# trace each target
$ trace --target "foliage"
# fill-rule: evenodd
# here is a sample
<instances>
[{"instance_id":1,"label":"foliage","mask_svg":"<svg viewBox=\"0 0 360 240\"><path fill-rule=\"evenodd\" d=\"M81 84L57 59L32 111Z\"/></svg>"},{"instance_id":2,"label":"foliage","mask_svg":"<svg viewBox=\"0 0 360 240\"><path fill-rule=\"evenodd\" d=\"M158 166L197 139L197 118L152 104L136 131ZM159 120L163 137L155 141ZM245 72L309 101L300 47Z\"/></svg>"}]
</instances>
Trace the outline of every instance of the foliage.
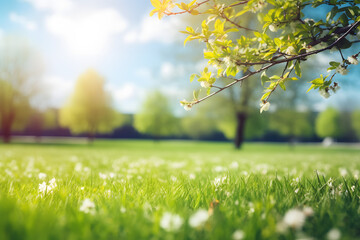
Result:
<instances>
[{"instance_id":1,"label":"foliage","mask_svg":"<svg viewBox=\"0 0 360 240\"><path fill-rule=\"evenodd\" d=\"M317 117L315 125L316 133L319 137L325 138L326 137L331 137L335 138L339 136L340 134L340 129L339 125L340 115L338 111L336 109L332 108L327 108L326 110L320 113Z\"/></svg>"},{"instance_id":2,"label":"foliage","mask_svg":"<svg viewBox=\"0 0 360 240\"><path fill-rule=\"evenodd\" d=\"M32 108L29 104L29 101L27 97L20 93L15 89L12 86L9 82L0 79L0 125L11 119L12 123L11 124L11 130L23 130L26 126L28 118L31 113Z\"/></svg>"},{"instance_id":3,"label":"foliage","mask_svg":"<svg viewBox=\"0 0 360 240\"><path fill-rule=\"evenodd\" d=\"M264 135L267 129L266 117L264 116L260 116L256 110L252 109L248 112L248 118L246 122L245 129L245 139L252 139L260 137ZM219 119L218 123L218 127L224 134L228 139L234 139L236 132L233 130L236 129L237 123L235 114L227 114L229 115L224 115L222 119Z\"/></svg>"},{"instance_id":4,"label":"foliage","mask_svg":"<svg viewBox=\"0 0 360 240\"><path fill-rule=\"evenodd\" d=\"M260 74L261 83L264 87L264 92L261 98L261 111L266 111L270 108L269 99L273 92L279 88L286 91L287 82L298 80L302 75L302 68L304 61L320 53L335 50L342 57L340 62L335 61L335 53L329 64L330 75L321 75L310 82L309 90L316 89L326 98L339 89L339 83L335 82L336 74L347 75L349 66L358 64L358 57L360 53L352 46L359 40L360 10L359 6L360 1L334 0L251 0L226 2L218 0L195 0L190 3L180 2L169 0L150 0L155 8L150 15L157 13L159 17L182 14L203 15L207 17L199 30L188 26L184 32L187 36L184 42L198 40L205 43L204 58L208 60L208 66L199 74L192 74L190 81L197 79L201 86L207 89L207 96L200 96L199 92L194 93L194 99L190 101L185 100L180 103L188 110L194 105L238 83L246 80L256 74ZM307 18L306 8L310 7L316 8L319 14L317 20ZM256 28L245 27L243 21L255 14L259 22L253 24ZM344 56L342 52L345 48L353 52L351 56ZM278 70L278 74L266 75L274 68ZM233 32L242 35L238 39L233 39ZM233 80L229 83L223 82L224 78ZM351 40L355 36L355 41Z\"/></svg>"},{"instance_id":5,"label":"foliage","mask_svg":"<svg viewBox=\"0 0 360 240\"><path fill-rule=\"evenodd\" d=\"M29 101L34 99L40 92L41 81L38 79L41 77L43 70L43 66L41 57L37 51L33 48L29 42L21 38L12 36L3 36L0 41L0 119L3 138L5 142L10 142L11 134L11 130L20 130L24 128L31 113L31 107Z\"/></svg>"},{"instance_id":6,"label":"foliage","mask_svg":"<svg viewBox=\"0 0 360 240\"><path fill-rule=\"evenodd\" d=\"M152 135L156 138L163 136L169 136L167 135L177 134L179 129L178 122L172 112L170 105L169 105L167 97L159 92L157 91L149 94L143 104L141 109L135 115L134 122L134 126L139 132Z\"/></svg>"},{"instance_id":7,"label":"foliage","mask_svg":"<svg viewBox=\"0 0 360 240\"><path fill-rule=\"evenodd\" d=\"M196 142L166 142L159 144L143 141L98 141L91 147L67 144L48 146L21 144L4 146L0 145L0 234L2 240L67 239L126 239L130 240L147 239L207 239L211 240L232 239L236 231L242 231L245 239L297 239L301 238L330 239L327 235L331 229L339 229L342 239L355 239L359 237L360 219L358 212L360 191L358 183L360 164L360 149L340 148L331 148L327 149L311 146L300 146L294 151L283 145L246 144L241 154L232 150L232 145L228 144ZM301 229L293 229L283 225L284 216L291 209L305 210L307 206L311 207ZM179 229L172 231L163 228L162 219L167 212L180 216L183 221ZM190 220L201 208L210 215L204 225L195 228L190 226ZM54 177L56 181L51 192L40 194L40 185L49 183ZM95 208L87 213L82 211L85 198L94 203ZM211 203L215 200L219 201L217 205Z\"/></svg>"},{"instance_id":8,"label":"foliage","mask_svg":"<svg viewBox=\"0 0 360 240\"><path fill-rule=\"evenodd\" d=\"M288 136L294 138L294 137L299 138L304 138L311 137L314 133L309 113L305 112L299 112L289 109L280 109L271 115L269 122L269 128L279 133L284 136Z\"/></svg>"},{"instance_id":9,"label":"foliage","mask_svg":"<svg viewBox=\"0 0 360 240\"><path fill-rule=\"evenodd\" d=\"M66 104L62 108L60 111L60 124L64 127L69 127L72 133L76 134L83 133L88 133L89 137L93 137L97 133L106 133L110 132L122 123L121 115L113 109L110 95L104 88L105 81L103 77L98 74L95 70L90 69L79 76L73 93Z\"/></svg>"},{"instance_id":10,"label":"foliage","mask_svg":"<svg viewBox=\"0 0 360 240\"><path fill-rule=\"evenodd\" d=\"M351 119L352 120L351 123L353 124L351 124L359 140L360 140L360 110L356 110L352 112Z\"/></svg>"}]
</instances>

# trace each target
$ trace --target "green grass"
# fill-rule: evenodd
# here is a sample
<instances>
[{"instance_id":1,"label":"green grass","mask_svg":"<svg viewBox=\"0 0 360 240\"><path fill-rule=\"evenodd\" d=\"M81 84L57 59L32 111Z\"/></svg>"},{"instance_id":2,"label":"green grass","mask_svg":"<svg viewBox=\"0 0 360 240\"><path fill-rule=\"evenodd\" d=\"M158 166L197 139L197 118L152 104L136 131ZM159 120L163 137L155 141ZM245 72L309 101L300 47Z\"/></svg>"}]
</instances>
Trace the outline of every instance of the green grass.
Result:
<instances>
[{"instance_id":1,"label":"green grass","mask_svg":"<svg viewBox=\"0 0 360 240\"><path fill-rule=\"evenodd\" d=\"M149 239L232 239L234 231L241 230L244 234L244 239L325 239L330 229L338 229L341 233L341 239L360 239L360 188L358 178L360 167L360 149L345 147L334 147L325 149L319 146L299 146L292 148L286 145L274 144L245 144L243 151L234 151L230 143L169 142L127 141L97 141L93 146L81 145L44 145L24 144L0 145L0 239ZM292 208L300 210L310 206L314 212L312 216L308 216L303 226L297 229L288 227L284 231L280 231L285 213ZM212 208L213 212L204 224L196 228L189 226L189 219L200 209L208 210L215 199L220 203ZM160 222L166 212L179 215L183 222L178 230L168 231L161 227ZM55 177L57 186L52 191L46 194L39 193L39 184ZM90 213L80 212L80 207L87 197L95 204L95 210ZM39 179L39 173L44 173L48 176L44 180ZM220 183L216 186L213 181L220 177ZM100 173L106 175L106 179L101 178Z\"/></svg>"}]
</instances>

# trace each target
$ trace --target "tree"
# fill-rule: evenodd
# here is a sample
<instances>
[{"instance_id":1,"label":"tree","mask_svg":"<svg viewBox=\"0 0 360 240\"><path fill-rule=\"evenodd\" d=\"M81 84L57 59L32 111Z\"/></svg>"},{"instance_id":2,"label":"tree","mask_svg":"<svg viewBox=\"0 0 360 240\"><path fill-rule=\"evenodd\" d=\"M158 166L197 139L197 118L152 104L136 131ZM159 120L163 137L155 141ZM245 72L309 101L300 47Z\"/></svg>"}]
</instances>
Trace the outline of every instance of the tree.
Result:
<instances>
[{"instance_id":1,"label":"tree","mask_svg":"<svg viewBox=\"0 0 360 240\"><path fill-rule=\"evenodd\" d=\"M288 137L291 142L298 138L304 138L313 136L313 128L311 124L310 114L307 112L298 112L294 110L290 109L278 109L275 113L271 114L269 122L269 128L279 133L280 135Z\"/></svg>"},{"instance_id":2,"label":"tree","mask_svg":"<svg viewBox=\"0 0 360 240\"><path fill-rule=\"evenodd\" d=\"M336 109L332 108L327 108L327 109L319 114L316 119L315 125L316 133L318 136L323 138L328 137L335 138L339 136L340 134L340 129L339 125L340 115L338 111Z\"/></svg>"},{"instance_id":3,"label":"tree","mask_svg":"<svg viewBox=\"0 0 360 240\"><path fill-rule=\"evenodd\" d=\"M219 120L219 116L224 117L222 109L218 108L213 108L213 104L216 104L220 101L212 102L218 99L211 99L211 100L203 104L198 108L196 112L188 112L181 120L181 124L183 132L188 136L194 139L203 139L209 138L219 132L218 126Z\"/></svg>"},{"instance_id":4,"label":"tree","mask_svg":"<svg viewBox=\"0 0 360 240\"><path fill-rule=\"evenodd\" d=\"M90 69L80 75L77 81L74 92L65 105L60 109L60 125L69 128L73 134L87 133L90 143L94 138L96 133L107 133L112 131L116 127L121 125L121 116L113 109L110 95L104 88L105 81L103 77L98 74L95 70Z\"/></svg>"},{"instance_id":5,"label":"tree","mask_svg":"<svg viewBox=\"0 0 360 240\"><path fill-rule=\"evenodd\" d=\"M160 19L164 16L183 14L200 15L200 14L208 16L199 30L195 30L191 27L187 27L183 33L188 35L184 42L195 40L205 43L204 58L208 60L208 66L199 74L192 74L190 81L196 79L207 91L205 96L196 93L191 101L185 100L181 102L185 109L189 110L195 105L237 84L247 82L251 76L260 74L261 82L264 87L264 92L260 100L261 112L269 110L270 104L269 100L274 91L280 88L286 91L286 82L298 80L302 75L302 64L308 59L320 53L335 49L341 57L341 62L330 61L328 70L333 73L312 80L309 90L314 89L318 90L321 95L328 97L339 89L339 84L334 80L337 74L347 75L349 66L358 64L358 57L360 53L352 46L358 42L359 35L360 15L359 0L350 1L346 0L252 0L238 1L228 4L218 0L195 0L188 4L183 2L175 3L171 0L150 0L155 8L149 15L157 14ZM306 9L307 5L318 9L318 20L308 19ZM258 22L251 27L243 26L243 21L252 15L256 15ZM242 36L234 41L232 38L233 32L240 32ZM352 53L345 57L343 53L344 49ZM230 83L223 81L230 78ZM357 38L354 42L350 36ZM325 9L331 9L328 13Z\"/></svg>"},{"instance_id":6,"label":"tree","mask_svg":"<svg viewBox=\"0 0 360 240\"><path fill-rule=\"evenodd\" d=\"M356 110L352 112L351 118L352 122L352 126L356 133L358 139L360 140L360 110Z\"/></svg>"},{"instance_id":7,"label":"tree","mask_svg":"<svg viewBox=\"0 0 360 240\"><path fill-rule=\"evenodd\" d=\"M35 97L40 91L41 81L40 83L40 78L43 68L41 58L38 52L25 40L21 38L12 36L6 36L1 39L0 44L0 119L2 136L5 143L9 143L11 140L11 134L12 130L20 130L26 127L27 121L31 113L31 107L29 101Z\"/></svg>"},{"instance_id":8,"label":"tree","mask_svg":"<svg viewBox=\"0 0 360 240\"><path fill-rule=\"evenodd\" d=\"M156 139L163 136L167 136L173 134L177 134L179 127L176 119L172 112L167 98L160 92L156 91L148 95L141 108L139 112L135 115L134 120L134 126L139 132L152 135Z\"/></svg>"}]
</instances>

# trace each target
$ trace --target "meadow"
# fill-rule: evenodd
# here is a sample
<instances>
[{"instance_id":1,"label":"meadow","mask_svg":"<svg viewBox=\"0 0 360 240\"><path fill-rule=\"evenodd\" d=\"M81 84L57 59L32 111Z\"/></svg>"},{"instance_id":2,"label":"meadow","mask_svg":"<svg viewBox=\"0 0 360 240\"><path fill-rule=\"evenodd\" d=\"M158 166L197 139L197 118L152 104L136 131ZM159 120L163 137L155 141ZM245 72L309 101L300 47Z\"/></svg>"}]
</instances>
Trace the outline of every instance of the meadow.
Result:
<instances>
[{"instance_id":1,"label":"meadow","mask_svg":"<svg viewBox=\"0 0 360 240\"><path fill-rule=\"evenodd\" d=\"M360 239L360 188L358 179L360 174L360 148L345 146L326 147L310 145L298 145L249 143L240 151L235 151L230 143L163 141L158 142L144 141L99 141L90 146L78 144L22 144L0 145L0 240L31 239L200 239L327 239Z\"/></svg>"}]
</instances>

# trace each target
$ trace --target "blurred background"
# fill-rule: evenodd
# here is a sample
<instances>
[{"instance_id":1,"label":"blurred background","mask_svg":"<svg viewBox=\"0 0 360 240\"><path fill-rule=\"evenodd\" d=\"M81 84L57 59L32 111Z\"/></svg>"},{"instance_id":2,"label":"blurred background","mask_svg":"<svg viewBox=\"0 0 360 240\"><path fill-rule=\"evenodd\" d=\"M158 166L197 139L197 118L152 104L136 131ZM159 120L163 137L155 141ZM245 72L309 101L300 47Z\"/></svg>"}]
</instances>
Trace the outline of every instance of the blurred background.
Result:
<instances>
[{"instance_id":1,"label":"blurred background","mask_svg":"<svg viewBox=\"0 0 360 240\"><path fill-rule=\"evenodd\" d=\"M322 74L326 74L330 53L318 55L315 59L304 62L303 78L288 85L286 92L279 91L271 98L271 111L259 115L259 101L262 89L258 76L196 106L190 111L185 111L178 101L191 98L193 90L201 88L198 82L189 82L190 74L199 72L207 63L203 58L203 46L195 41L184 47L183 42L186 36L180 33L187 25L196 26L202 21L201 17L178 16L165 18L159 21L157 17L149 17L152 6L150 1L140 0L127 1L115 0L2 0L0 11L0 131L3 143L15 140L44 142L66 137L76 137L90 143L95 138L141 138L157 140L166 139L180 139L234 141L236 147L240 147L243 141L310 142L319 142L325 139L324 144L335 142L356 142L360 140L360 68L353 65L348 76L336 76L341 90L326 100L316 91L305 92L311 86L308 82ZM312 9L307 9L308 16L316 19L316 15ZM336 54L331 59L341 58ZM247 24L253 24L249 18ZM351 54L351 50L343 54Z\"/></svg>"}]
</instances>

